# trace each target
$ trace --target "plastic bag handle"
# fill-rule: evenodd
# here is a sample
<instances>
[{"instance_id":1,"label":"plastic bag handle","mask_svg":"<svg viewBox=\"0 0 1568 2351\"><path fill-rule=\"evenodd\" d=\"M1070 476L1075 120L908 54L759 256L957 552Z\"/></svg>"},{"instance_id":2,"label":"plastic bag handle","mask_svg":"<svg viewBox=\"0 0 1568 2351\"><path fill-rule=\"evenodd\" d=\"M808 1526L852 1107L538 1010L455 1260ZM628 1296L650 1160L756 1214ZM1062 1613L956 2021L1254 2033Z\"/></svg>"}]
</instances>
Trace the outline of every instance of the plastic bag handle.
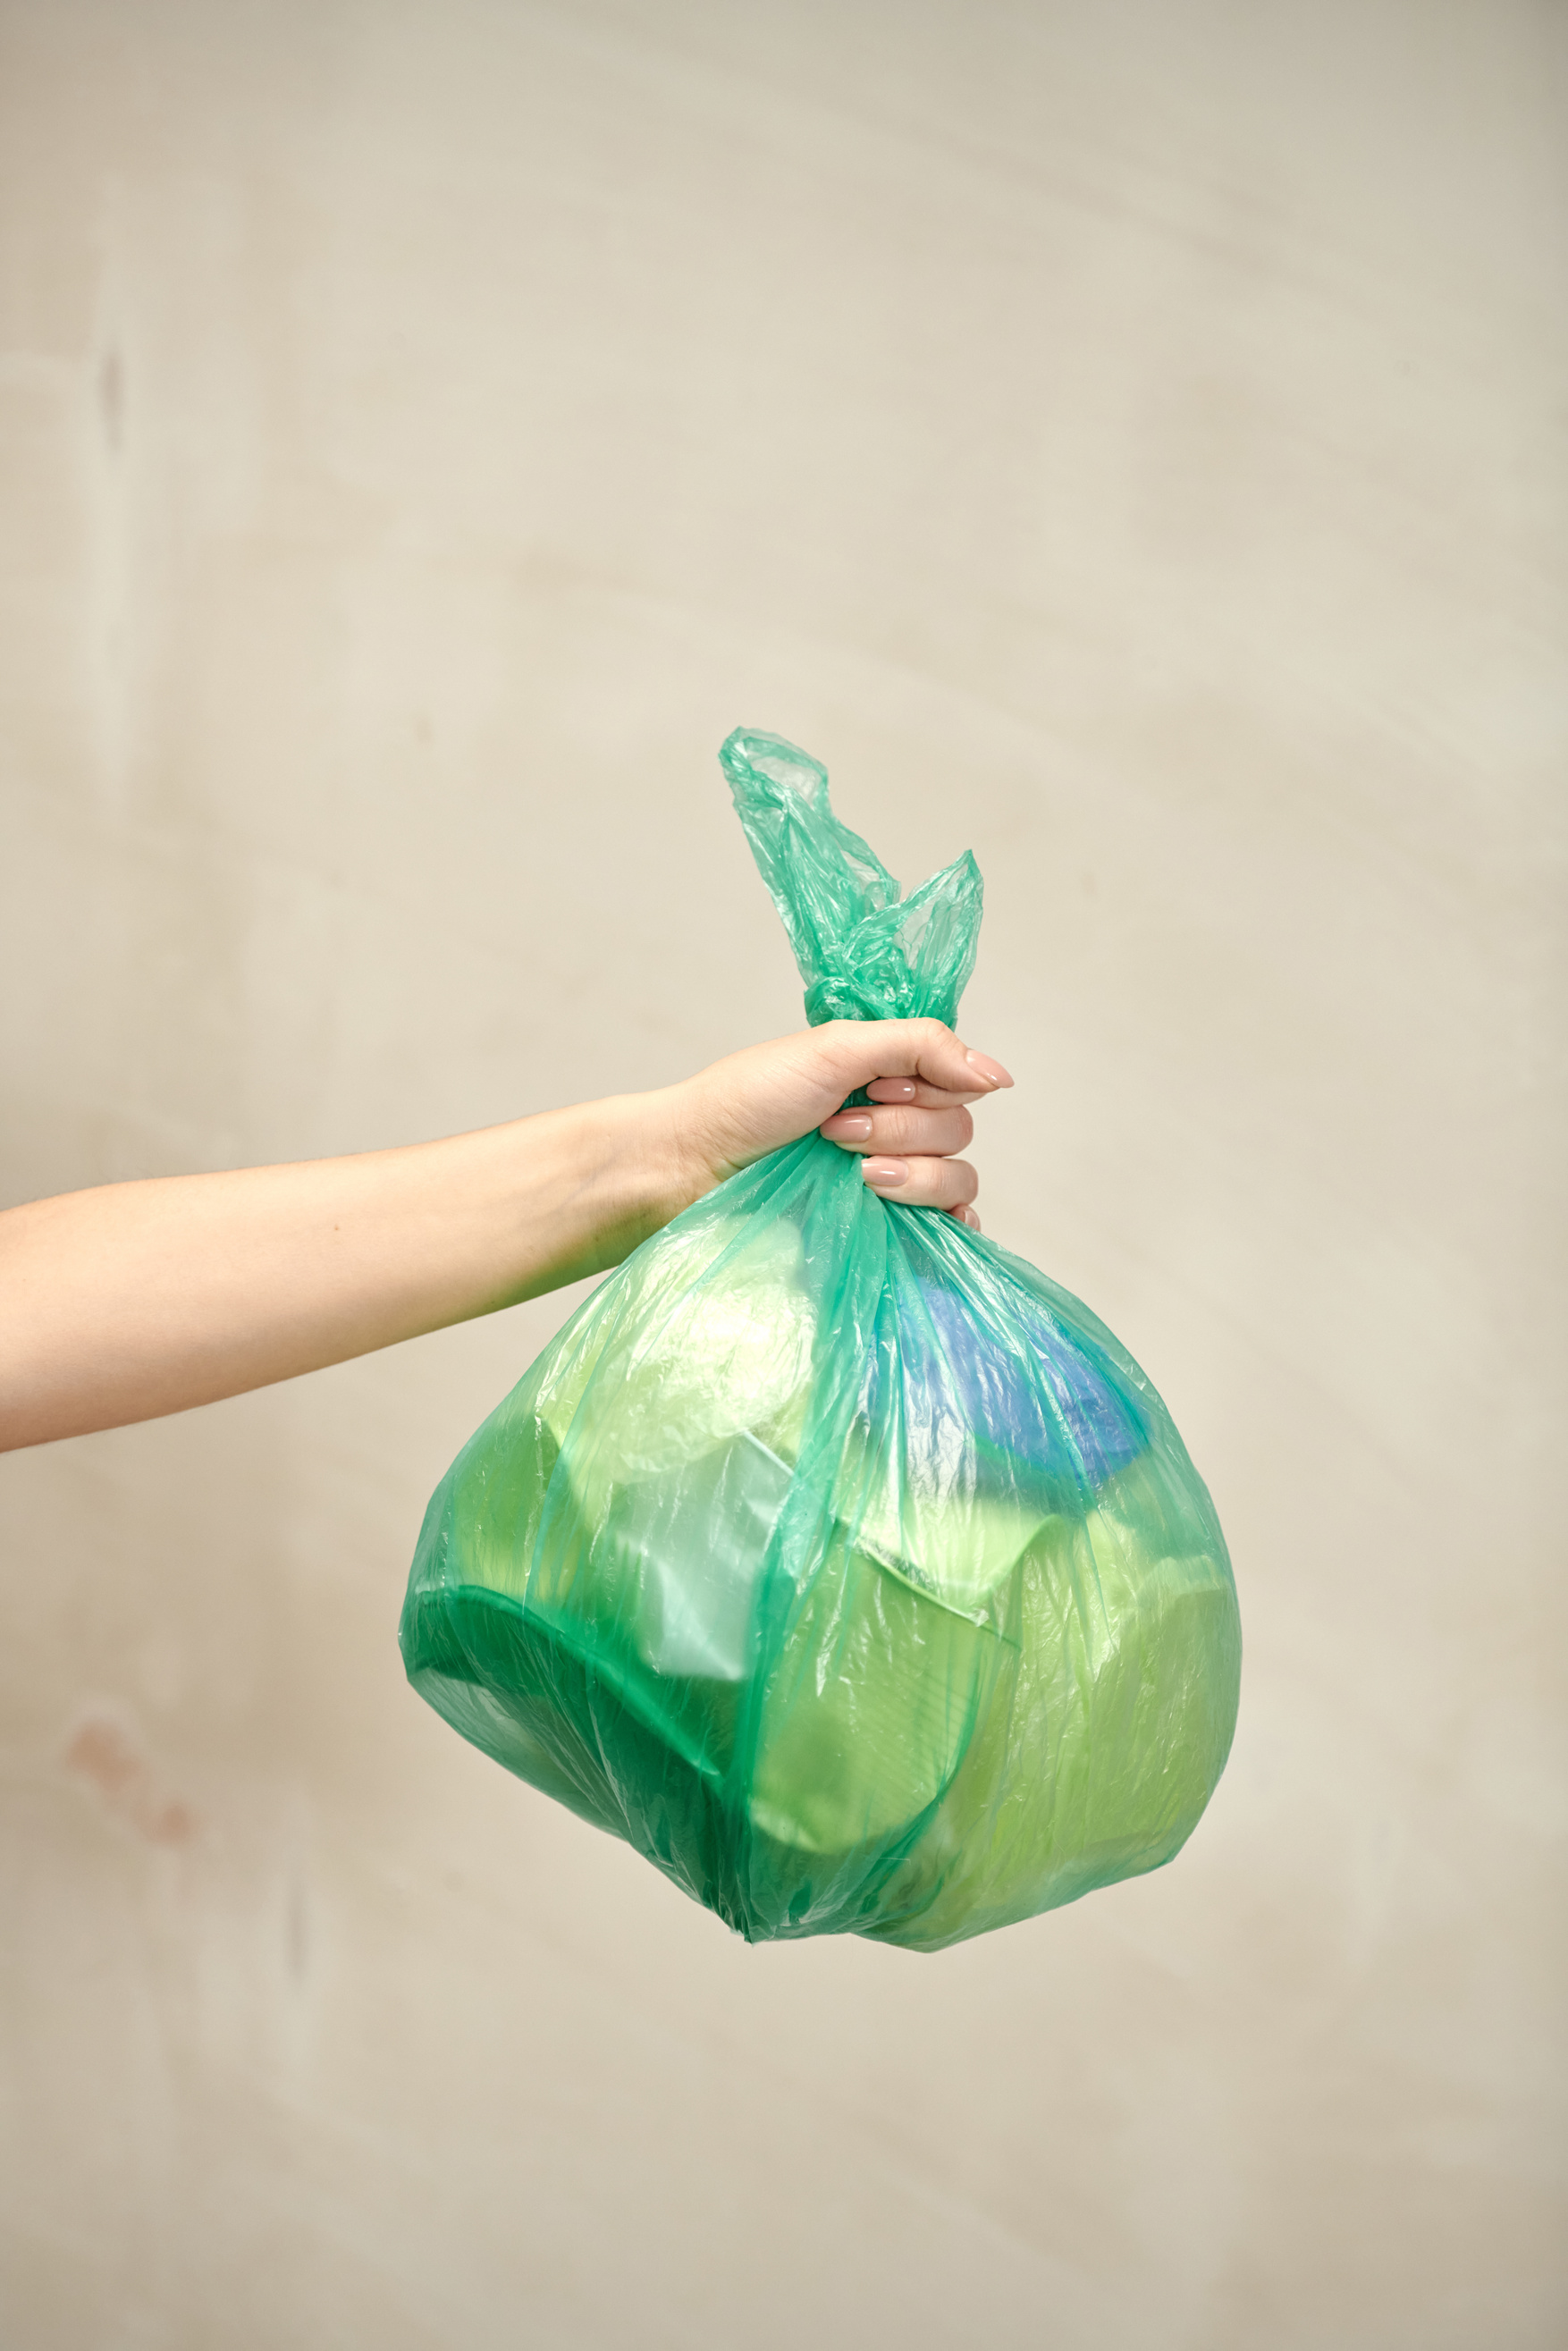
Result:
<instances>
[{"instance_id":1,"label":"plastic bag handle","mask_svg":"<svg viewBox=\"0 0 1568 2351\"><path fill-rule=\"evenodd\" d=\"M953 1026L962 992L973 970L983 905L983 880L970 852L906 896L864 841L833 814L826 769L808 754L778 736L737 727L722 747L719 758L759 870L786 927L806 989L806 1015L811 1026L840 1019L935 1018Z\"/></svg>"}]
</instances>

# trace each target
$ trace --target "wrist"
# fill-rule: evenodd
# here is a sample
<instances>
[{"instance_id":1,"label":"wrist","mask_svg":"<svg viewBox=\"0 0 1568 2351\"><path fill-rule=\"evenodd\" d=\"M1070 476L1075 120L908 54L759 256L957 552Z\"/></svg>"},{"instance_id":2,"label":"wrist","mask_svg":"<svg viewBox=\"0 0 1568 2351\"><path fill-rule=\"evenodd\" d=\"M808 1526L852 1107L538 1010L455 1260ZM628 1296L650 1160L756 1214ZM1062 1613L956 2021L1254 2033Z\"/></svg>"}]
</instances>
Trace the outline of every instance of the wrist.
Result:
<instances>
[{"instance_id":1,"label":"wrist","mask_svg":"<svg viewBox=\"0 0 1568 2351\"><path fill-rule=\"evenodd\" d=\"M616 1264L719 1180L689 1144L684 1085L604 1099L563 1114L575 1121L575 1186L581 1214L580 1239L591 1262L580 1267L582 1272L601 1270Z\"/></svg>"}]
</instances>

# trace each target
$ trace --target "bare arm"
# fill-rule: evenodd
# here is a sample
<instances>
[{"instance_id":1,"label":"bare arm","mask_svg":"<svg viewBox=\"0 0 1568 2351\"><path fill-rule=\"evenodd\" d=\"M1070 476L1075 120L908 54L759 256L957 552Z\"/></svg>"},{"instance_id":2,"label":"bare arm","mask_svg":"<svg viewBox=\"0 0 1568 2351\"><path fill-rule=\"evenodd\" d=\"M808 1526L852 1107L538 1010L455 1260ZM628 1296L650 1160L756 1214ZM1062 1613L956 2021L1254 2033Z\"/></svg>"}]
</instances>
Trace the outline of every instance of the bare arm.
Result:
<instances>
[{"instance_id":1,"label":"bare arm","mask_svg":"<svg viewBox=\"0 0 1568 2351\"><path fill-rule=\"evenodd\" d=\"M22 1446L167 1414L321 1367L520 1301L610 1266L729 1173L817 1126L863 1159L868 1180L889 1198L971 1215L975 1173L956 1156L970 1138L967 1103L1011 1080L936 1022L838 1023L746 1050L672 1088L579 1105L448 1140L321 1162L125 1184L40 1201L0 1213L0 1447ZM878 1107L833 1116L850 1091L872 1084Z\"/></svg>"}]
</instances>

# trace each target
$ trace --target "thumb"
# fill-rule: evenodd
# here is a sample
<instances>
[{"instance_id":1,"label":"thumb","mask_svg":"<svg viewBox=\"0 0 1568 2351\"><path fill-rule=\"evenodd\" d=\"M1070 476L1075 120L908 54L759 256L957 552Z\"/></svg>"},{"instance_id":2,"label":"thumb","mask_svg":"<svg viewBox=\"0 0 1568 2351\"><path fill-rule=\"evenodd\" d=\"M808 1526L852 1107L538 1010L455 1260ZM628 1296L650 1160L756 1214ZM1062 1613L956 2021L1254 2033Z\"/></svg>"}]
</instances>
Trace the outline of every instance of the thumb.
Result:
<instances>
[{"instance_id":1,"label":"thumb","mask_svg":"<svg viewBox=\"0 0 1568 2351\"><path fill-rule=\"evenodd\" d=\"M808 1032L812 1046L822 1054L835 1082L841 1079L845 1094L883 1078L908 1078L956 1096L974 1099L1013 1085L1011 1076L1000 1063L966 1045L955 1031L933 1019L873 1022L839 1020Z\"/></svg>"}]
</instances>

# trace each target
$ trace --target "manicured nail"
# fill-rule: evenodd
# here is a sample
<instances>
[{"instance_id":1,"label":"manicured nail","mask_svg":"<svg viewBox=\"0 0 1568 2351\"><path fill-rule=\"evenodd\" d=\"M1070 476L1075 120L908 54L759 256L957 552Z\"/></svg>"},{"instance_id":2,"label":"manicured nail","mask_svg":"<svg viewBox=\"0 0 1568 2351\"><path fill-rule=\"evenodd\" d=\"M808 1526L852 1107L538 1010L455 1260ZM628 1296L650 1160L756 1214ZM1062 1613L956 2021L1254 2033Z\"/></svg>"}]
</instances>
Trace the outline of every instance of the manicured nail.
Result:
<instances>
[{"instance_id":1,"label":"manicured nail","mask_svg":"<svg viewBox=\"0 0 1568 2351\"><path fill-rule=\"evenodd\" d=\"M977 1214L973 1208L966 1205L956 1208L954 1214L967 1228L979 1233L983 1228Z\"/></svg>"},{"instance_id":2,"label":"manicured nail","mask_svg":"<svg viewBox=\"0 0 1568 2351\"><path fill-rule=\"evenodd\" d=\"M910 1080L884 1080L873 1081L879 1090L878 1099L886 1102L913 1100L916 1092L915 1083Z\"/></svg>"},{"instance_id":3,"label":"manicured nail","mask_svg":"<svg viewBox=\"0 0 1568 2351\"><path fill-rule=\"evenodd\" d=\"M900 1187L908 1180L909 1167L904 1160L869 1157L862 1161L864 1181L880 1190Z\"/></svg>"},{"instance_id":4,"label":"manicured nail","mask_svg":"<svg viewBox=\"0 0 1568 2351\"><path fill-rule=\"evenodd\" d=\"M966 1059L982 1080L992 1088L1013 1085L1014 1081L1003 1065L989 1057L972 1050L967 1050Z\"/></svg>"},{"instance_id":5,"label":"manicured nail","mask_svg":"<svg viewBox=\"0 0 1568 2351\"><path fill-rule=\"evenodd\" d=\"M873 1120L868 1113L862 1112L839 1113L825 1123L821 1131L826 1139L836 1141L862 1141L869 1139L873 1131Z\"/></svg>"}]
</instances>

